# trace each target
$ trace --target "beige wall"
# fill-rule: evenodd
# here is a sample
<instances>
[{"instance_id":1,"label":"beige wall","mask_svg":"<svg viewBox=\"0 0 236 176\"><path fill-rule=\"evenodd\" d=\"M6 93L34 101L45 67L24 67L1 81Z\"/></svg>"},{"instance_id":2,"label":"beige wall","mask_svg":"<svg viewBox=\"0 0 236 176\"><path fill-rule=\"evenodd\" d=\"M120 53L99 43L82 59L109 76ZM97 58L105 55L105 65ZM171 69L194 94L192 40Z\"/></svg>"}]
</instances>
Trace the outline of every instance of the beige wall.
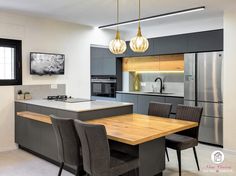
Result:
<instances>
[{"instance_id":1,"label":"beige wall","mask_svg":"<svg viewBox=\"0 0 236 176\"><path fill-rule=\"evenodd\" d=\"M67 83L67 94L77 97L89 98L90 94L90 44L94 44L107 45L108 41L114 36L114 32L102 31L91 27L69 23L62 22L41 18L33 17L29 17L12 13L0 12L0 38L22 39L22 45L23 54L23 84L46 84ZM14 141L14 99L13 86L4 87L0 86L0 151L10 150L16 148ZM59 53L65 54L66 60L66 64L65 75L61 76L33 76L29 74L29 52L32 51Z\"/></svg>"},{"instance_id":2,"label":"beige wall","mask_svg":"<svg viewBox=\"0 0 236 176\"><path fill-rule=\"evenodd\" d=\"M236 77L235 79L236 73L236 10L232 11L225 12L224 19L224 122L224 148L236 151L236 97Z\"/></svg>"}]
</instances>

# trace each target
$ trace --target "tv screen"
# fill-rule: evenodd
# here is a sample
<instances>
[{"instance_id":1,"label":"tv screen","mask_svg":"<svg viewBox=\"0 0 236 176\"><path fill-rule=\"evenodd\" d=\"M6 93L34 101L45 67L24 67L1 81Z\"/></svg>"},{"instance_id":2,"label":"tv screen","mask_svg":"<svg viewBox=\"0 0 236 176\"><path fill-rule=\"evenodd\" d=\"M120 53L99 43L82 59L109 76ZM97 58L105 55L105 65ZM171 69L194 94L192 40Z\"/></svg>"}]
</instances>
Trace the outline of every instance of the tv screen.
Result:
<instances>
[{"instance_id":1,"label":"tv screen","mask_svg":"<svg viewBox=\"0 0 236 176\"><path fill-rule=\"evenodd\" d=\"M66 57L62 54L41 53L32 52L30 54L30 74L37 75L60 75L64 74L65 58Z\"/></svg>"}]
</instances>

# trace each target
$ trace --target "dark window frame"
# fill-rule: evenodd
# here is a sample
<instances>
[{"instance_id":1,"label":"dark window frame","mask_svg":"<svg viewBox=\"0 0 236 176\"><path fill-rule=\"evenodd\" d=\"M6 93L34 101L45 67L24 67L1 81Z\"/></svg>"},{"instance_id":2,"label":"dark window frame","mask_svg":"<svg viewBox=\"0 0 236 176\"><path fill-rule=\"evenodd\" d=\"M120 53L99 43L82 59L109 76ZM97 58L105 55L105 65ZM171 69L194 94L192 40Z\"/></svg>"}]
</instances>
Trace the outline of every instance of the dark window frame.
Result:
<instances>
[{"instance_id":1,"label":"dark window frame","mask_svg":"<svg viewBox=\"0 0 236 176\"><path fill-rule=\"evenodd\" d=\"M20 40L6 39L0 38L0 47L9 47L14 48L14 67L15 79L0 79L0 86L18 85L22 85L22 41Z\"/></svg>"}]
</instances>

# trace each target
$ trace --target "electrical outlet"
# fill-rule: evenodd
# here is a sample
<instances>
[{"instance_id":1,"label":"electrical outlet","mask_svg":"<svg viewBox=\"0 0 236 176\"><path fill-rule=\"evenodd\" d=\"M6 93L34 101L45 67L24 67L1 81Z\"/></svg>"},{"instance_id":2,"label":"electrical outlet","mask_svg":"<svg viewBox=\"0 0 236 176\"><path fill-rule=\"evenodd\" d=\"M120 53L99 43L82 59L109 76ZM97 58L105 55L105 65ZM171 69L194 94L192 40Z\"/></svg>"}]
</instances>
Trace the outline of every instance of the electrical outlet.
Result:
<instances>
[{"instance_id":1,"label":"electrical outlet","mask_svg":"<svg viewBox=\"0 0 236 176\"><path fill-rule=\"evenodd\" d=\"M56 84L51 84L51 89L57 89L58 87L58 85Z\"/></svg>"},{"instance_id":2,"label":"electrical outlet","mask_svg":"<svg viewBox=\"0 0 236 176\"><path fill-rule=\"evenodd\" d=\"M144 87L146 86L146 83L145 82L141 82L141 86Z\"/></svg>"}]
</instances>

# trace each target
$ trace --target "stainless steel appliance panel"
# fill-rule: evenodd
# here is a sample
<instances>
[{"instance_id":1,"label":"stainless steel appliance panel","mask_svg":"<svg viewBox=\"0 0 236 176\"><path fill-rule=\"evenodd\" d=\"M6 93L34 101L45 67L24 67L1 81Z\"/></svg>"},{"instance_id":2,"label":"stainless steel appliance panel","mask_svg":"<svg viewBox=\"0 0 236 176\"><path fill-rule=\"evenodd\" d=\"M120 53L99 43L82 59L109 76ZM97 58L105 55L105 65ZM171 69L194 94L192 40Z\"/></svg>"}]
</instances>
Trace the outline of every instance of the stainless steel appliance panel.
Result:
<instances>
[{"instance_id":1,"label":"stainless steel appliance panel","mask_svg":"<svg viewBox=\"0 0 236 176\"><path fill-rule=\"evenodd\" d=\"M206 53L200 53L197 55L198 61L198 101L217 102L221 102L223 101L222 94L221 77L222 73L222 63L223 53L221 52L210 52Z\"/></svg>"},{"instance_id":2,"label":"stainless steel appliance panel","mask_svg":"<svg viewBox=\"0 0 236 176\"><path fill-rule=\"evenodd\" d=\"M203 116L201 120L199 132L199 141L223 146L223 119L221 118L217 118L207 117Z\"/></svg>"},{"instance_id":3,"label":"stainless steel appliance panel","mask_svg":"<svg viewBox=\"0 0 236 176\"><path fill-rule=\"evenodd\" d=\"M184 67L184 99L187 100L195 100L195 54L185 54L184 57L185 66Z\"/></svg>"},{"instance_id":4,"label":"stainless steel appliance panel","mask_svg":"<svg viewBox=\"0 0 236 176\"><path fill-rule=\"evenodd\" d=\"M197 105L203 107L203 116L217 117L222 118L223 116L223 105L222 103L218 103L204 102L200 102L196 103L199 104Z\"/></svg>"},{"instance_id":5,"label":"stainless steel appliance panel","mask_svg":"<svg viewBox=\"0 0 236 176\"><path fill-rule=\"evenodd\" d=\"M184 105L191 106L195 106L195 101L184 100Z\"/></svg>"}]
</instances>

